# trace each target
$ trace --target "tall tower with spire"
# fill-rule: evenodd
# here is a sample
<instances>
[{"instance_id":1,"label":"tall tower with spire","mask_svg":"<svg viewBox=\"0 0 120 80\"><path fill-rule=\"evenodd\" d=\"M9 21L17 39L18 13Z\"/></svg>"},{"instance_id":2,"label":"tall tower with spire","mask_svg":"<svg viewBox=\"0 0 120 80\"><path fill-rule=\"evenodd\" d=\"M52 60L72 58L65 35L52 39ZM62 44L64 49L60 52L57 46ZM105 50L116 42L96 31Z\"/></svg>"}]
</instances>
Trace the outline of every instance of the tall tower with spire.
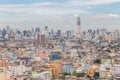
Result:
<instances>
[{"instance_id":1,"label":"tall tower with spire","mask_svg":"<svg viewBox=\"0 0 120 80\"><path fill-rule=\"evenodd\" d=\"M81 32L81 23L79 15L77 18L77 37L80 38Z\"/></svg>"}]
</instances>

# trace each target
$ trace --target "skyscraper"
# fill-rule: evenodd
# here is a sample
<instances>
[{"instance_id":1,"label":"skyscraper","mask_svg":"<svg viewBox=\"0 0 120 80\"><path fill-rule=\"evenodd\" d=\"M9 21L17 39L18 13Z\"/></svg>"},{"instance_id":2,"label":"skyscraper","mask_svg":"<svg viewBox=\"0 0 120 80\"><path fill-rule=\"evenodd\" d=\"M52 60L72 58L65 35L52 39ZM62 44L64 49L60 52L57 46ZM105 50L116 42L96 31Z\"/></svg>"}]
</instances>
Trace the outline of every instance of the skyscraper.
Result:
<instances>
[{"instance_id":1,"label":"skyscraper","mask_svg":"<svg viewBox=\"0 0 120 80\"><path fill-rule=\"evenodd\" d=\"M7 32L9 35L11 31L9 26L7 26Z\"/></svg>"},{"instance_id":2,"label":"skyscraper","mask_svg":"<svg viewBox=\"0 0 120 80\"><path fill-rule=\"evenodd\" d=\"M35 30L36 33L39 33L40 32L40 28L38 27L36 27Z\"/></svg>"},{"instance_id":3,"label":"skyscraper","mask_svg":"<svg viewBox=\"0 0 120 80\"><path fill-rule=\"evenodd\" d=\"M45 26L43 33L44 33L46 38L48 38L49 34L48 30L48 26Z\"/></svg>"},{"instance_id":4,"label":"skyscraper","mask_svg":"<svg viewBox=\"0 0 120 80\"><path fill-rule=\"evenodd\" d=\"M72 31L67 30L67 32L66 30L67 36L65 37L70 38L71 38Z\"/></svg>"},{"instance_id":5,"label":"skyscraper","mask_svg":"<svg viewBox=\"0 0 120 80\"><path fill-rule=\"evenodd\" d=\"M57 33L57 37L61 37L61 30L58 30Z\"/></svg>"},{"instance_id":6,"label":"skyscraper","mask_svg":"<svg viewBox=\"0 0 120 80\"><path fill-rule=\"evenodd\" d=\"M81 28L81 24L80 17L77 17L77 37L80 38Z\"/></svg>"},{"instance_id":7,"label":"skyscraper","mask_svg":"<svg viewBox=\"0 0 120 80\"><path fill-rule=\"evenodd\" d=\"M2 31L2 36L4 39L7 33L7 30L4 28Z\"/></svg>"}]
</instances>

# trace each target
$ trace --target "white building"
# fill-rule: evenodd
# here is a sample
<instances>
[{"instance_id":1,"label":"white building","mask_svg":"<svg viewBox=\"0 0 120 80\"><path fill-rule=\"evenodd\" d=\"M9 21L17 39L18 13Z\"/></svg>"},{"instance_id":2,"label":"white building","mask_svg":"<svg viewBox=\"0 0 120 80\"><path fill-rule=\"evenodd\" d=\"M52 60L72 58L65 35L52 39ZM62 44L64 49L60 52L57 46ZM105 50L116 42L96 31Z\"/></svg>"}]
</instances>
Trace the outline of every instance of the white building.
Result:
<instances>
[{"instance_id":1,"label":"white building","mask_svg":"<svg viewBox=\"0 0 120 80\"><path fill-rule=\"evenodd\" d=\"M42 72L33 76L33 78L35 78L41 80L51 80L52 78L52 73L48 71L43 71L45 72Z\"/></svg>"},{"instance_id":2,"label":"white building","mask_svg":"<svg viewBox=\"0 0 120 80\"><path fill-rule=\"evenodd\" d=\"M16 76L25 75L23 74L27 71L29 71L33 68L30 67L27 67L23 65L19 65L17 66L9 66L10 75L12 76Z\"/></svg>"}]
</instances>

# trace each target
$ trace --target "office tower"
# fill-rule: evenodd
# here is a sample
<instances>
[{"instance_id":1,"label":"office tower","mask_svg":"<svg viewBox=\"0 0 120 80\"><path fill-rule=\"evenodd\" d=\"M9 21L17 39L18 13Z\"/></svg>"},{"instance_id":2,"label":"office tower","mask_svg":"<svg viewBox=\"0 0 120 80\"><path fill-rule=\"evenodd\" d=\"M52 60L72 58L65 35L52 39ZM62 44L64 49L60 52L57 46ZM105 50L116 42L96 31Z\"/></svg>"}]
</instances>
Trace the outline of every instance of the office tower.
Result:
<instances>
[{"instance_id":1,"label":"office tower","mask_svg":"<svg viewBox=\"0 0 120 80\"><path fill-rule=\"evenodd\" d=\"M70 31L66 31L67 35L67 38L71 38L71 36L72 32Z\"/></svg>"},{"instance_id":2,"label":"office tower","mask_svg":"<svg viewBox=\"0 0 120 80\"><path fill-rule=\"evenodd\" d=\"M10 34L11 30L9 26L7 26L7 33Z\"/></svg>"},{"instance_id":3,"label":"office tower","mask_svg":"<svg viewBox=\"0 0 120 80\"><path fill-rule=\"evenodd\" d=\"M115 32L115 37L117 40L120 36L120 33L118 29L116 29Z\"/></svg>"},{"instance_id":4,"label":"office tower","mask_svg":"<svg viewBox=\"0 0 120 80\"><path fill-rule=\"evenodd\" d=\"M88 29L88 33L92 34L92 29Z\"/></svg>"},{"instance_id":5,"label":"office tower","mask_svg":"<svg viewBox=\"0 0 120 80\"><path fill-rule=\"evenodd\" d=\"M107 30L103 28L104 29L100 29L99 34L100 36L104 36L106 34Z\"/></svg>"},{"instance_id":6,"label":"office tower","mask_svg":"<svg viewBox=\"0 0 120 80\"><path fill-rule=\"evenodd\" d=\"M57 33L57 37L60 37L61 35L61 30L58 30Z\"/></svg>"},{"instance_id":7,"label":"office tower","mask_svg":"<svg viewBox=\"0 0 120 80\"><path fill-rule=\"evenodd\" d=\"M6 29L3 29L2 32L2 36L4 39L7 33Z\"/></svg>"},{"instance_id":8,"label":"office tower","mask_svg":"<svg viewBox=\"0 0 120 80\"><path fill-rule=\"evenodd\" d=\"M28 32L27 30L26 30L23 31L23 36L26 36L27 38Z\"/></svg>"},{"instance_id":9,"label":"office tower","mask_svg":"<svg viewBox=\"0 0 120 80\"><path fill-rule=\"evenodd\" d=\"M17 34L21 34L21 31L19 30L16 31Z\"/></svg>"},{"instance_id":10,"label":"office tower","mask_svg":"<svg viewBox=\"0 0 120 80\"><path fill-rule=\"evenodd\" d=\"M77 38L80 38L81 28L81 24L80 17L77 17Z\"/></svg>"},{"instance_id":11,"label":"office tower","mask_svg":"<svg viewBox=\"0 0 120 80\"><path fill-rule=\"evenodd\" d=\"M46 37L45 39L45 34L38 34L37 37L37 47L40 43L43 47L45 45Z\"/></svg>"},{"instance_id":12,"label":"office tower","mask_svg":"<svg viewBox=\"0 0 120 80\"><path fill-rule=\"evenodd\" d=\"M51 30L51 34L55 33L54 32L52 28Z\"/></svg>"},{"instance_id":13,"label":"office tower","mask_svg":"<svg viewBox=\"0 0 120 80\"><path fill-rule=\"evenodd\" d=\"M42 34L40 36L40 41L43 42L45 41L45 36L46 35Z\"/></svg>"},{"instance_id":14,"label":"office tower","mask_svg":"<svg viewBox=\"0 0 120 80\"><path fill-rule=\"evenodd\" d=\"M105 40L109 41L114 40L114 34L112 32L108 32L107 34L106 32L105 39Z\"/></svg>"},{"instance_id":15,"label":"office tower","mask_svg":"<svg viewBox=\"0 0 120 80\"><path fill-rule=\"evenodd\" d=\"M38 27L36 28L35 29L35 33L36 33L40 32L40 28Z\"/></svg>"},{"instance_id":16,"label":"office tower","mask_svg":"<svg viewBox=\"0 0 120 80\"><path fill-rule=\"evenodd\" d=\"M44 33L46 38L48 38L49 34L48 30L48 26L45 26L43 33Z\"/></svg>"},{"instance_id":17,"label":"office tower","mask_svg":"<svg viewBox=\"0 0 120 80\"><path fill-rule=\"evenodd\" d=\"M2 32L1 28L0 31L1 32Z\"/></svg>"},{"instance_id":18,"label":"office tower","mask_svg":"<svg viewBox=\"0 0 120 80\"><path fill-rule=\"evenodd\" d=\"M82 34L84 36L86 36L86 32L84 30Z\"/></svg>"},{"instance_id":19,"label":"office tower","mask_svg":"<svg viewBox=\"0 0 120 80\"><path fill-rule=\"evenodd\" d=\"M48 30L48 26L45 26L45 30Z\"/></svg>"},{"instance_id":20,"label":"office tower","mask_svg":"<svg viewBox=\"0 0 120 80\"><path fill-rule=\"evenodd\" d=\"M97 34L96 33L95 29L93 32L93 35Z\"/></svg>"},{"instance_id":21,"label":"office tower","mask_svg":"<svg viewBox=\"0 0 120 80\"><path fill-rule=\"evenodd\" d=\"M97 35L99 35L99 29L97 29L96 32Z\"/></svg>"},{"instance_id":22,"label":"office tower","mask_svg":"<svg viewBox=\"0 0 120 80\"><path fill-rule=\"evenodd\" d=\"M40 36L42 35L38 34L37 35L37 41L39 44L41 37Z\"/></svg>"},{"instance_id":23,"label":"office tower","mask_svg":"<svg viewBox=\"0 0 120 80\"><path fill-rule=\"evenodd\" d=\"M31 29L32 33L36 32L34 30L34 28Z\"/></svg>"},{"instance_id":24,"label":"office tower","mask_svg":"<svg viewBox=\"0 0 120 80\"><path fill-rule=\"evenodd\" d=\"M88 29L86 37L90 40L91 40L93 35L92 34L93 30L92 32L92 29Z\"/></svg>"},{"instance_id":25,"label":"office tower","mask_svg":"<svg viewBox=\"0 0 120 80\"><path fill-rule=\"evenodd\" d=\"M28 32L27 38L28 37L32 36L32 32L30 30L26 31Z\"/></svg>"}]
</instances>

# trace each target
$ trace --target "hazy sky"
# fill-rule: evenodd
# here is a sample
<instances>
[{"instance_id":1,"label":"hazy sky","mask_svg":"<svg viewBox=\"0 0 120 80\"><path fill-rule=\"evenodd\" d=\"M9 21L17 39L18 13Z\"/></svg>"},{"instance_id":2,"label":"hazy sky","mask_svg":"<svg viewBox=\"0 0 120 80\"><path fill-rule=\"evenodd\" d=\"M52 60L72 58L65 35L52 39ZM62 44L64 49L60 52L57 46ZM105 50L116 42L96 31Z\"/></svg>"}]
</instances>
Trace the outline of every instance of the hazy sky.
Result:
<instances>
[{"instance_id":1,"label":"hazy sky","mask_svg":"<svg viewBox=\"0 0 120 80\"><path fill-rule=\"evenodd\" d=\"M107 28L108 30L119 29L120 29L120 0L0 0L0 27L3 28L7 26L8 25L13 28L26 29L33 27L38 27L42 28L47 25L51 30L51 28L55 29L70 30L70 29L75 30L76 30L76 16L78 16L78 14L81 18L81 24L82 30L94 28L94 29L99 28Z\"/></svg>"}]
</instances>

